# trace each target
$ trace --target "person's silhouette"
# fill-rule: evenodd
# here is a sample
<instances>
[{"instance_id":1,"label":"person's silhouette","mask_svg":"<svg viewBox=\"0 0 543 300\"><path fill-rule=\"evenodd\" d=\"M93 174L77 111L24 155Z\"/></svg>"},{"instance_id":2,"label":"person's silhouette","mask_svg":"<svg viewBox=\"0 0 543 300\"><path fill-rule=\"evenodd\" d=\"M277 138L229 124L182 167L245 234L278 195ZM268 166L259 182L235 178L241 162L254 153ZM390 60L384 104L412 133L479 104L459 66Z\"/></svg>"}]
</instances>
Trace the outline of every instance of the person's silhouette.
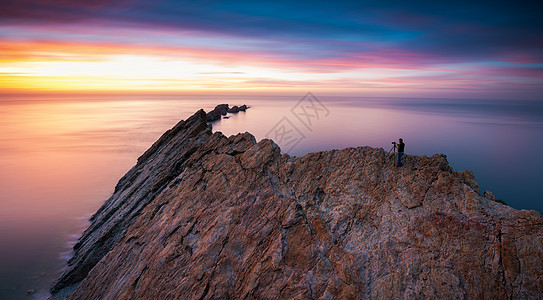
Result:
<instances>
[{"instance_id":1,"label":"person's silhouette","mask_svg":"<svg viewBox=\"0 0 543 300\"><path fill-rule=\"evenodd\" d=\"M402 162L402 157L404 154L405 145L402 138L399 139L398 148L398 159L397 166L399 167L403 165Z\"/></svg>"}]
</instances>

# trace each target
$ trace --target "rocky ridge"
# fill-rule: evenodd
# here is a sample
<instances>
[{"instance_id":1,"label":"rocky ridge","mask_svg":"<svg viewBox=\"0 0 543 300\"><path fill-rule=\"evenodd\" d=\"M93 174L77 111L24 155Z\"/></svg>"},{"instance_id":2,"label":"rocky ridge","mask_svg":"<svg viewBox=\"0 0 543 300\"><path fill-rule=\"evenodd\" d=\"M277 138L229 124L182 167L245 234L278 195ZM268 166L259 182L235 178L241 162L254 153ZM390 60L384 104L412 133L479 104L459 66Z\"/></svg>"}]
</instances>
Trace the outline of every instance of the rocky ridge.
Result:
<instances>
[{"instance_id":1,"label":"rocky ridge","mask_svg":"<svg viewBox=\"0 0 543 300\"><path fill-rule=\"evenodd\" d=\"M382 149L362 147L312 153L299 157L284 156L273 141L266 139L257 142L249 132L227 137L218 132L214 133L206 122L206 113L202 109L168 131L138 159L137 163L118 183L113 194L91 219L91 224L74 248L75 254L64 273L52 288L53 299L196 299L233 298L267 299L458 298L504 298L537 299L543 296L543 218L536 211L516 210L493 200L490 193L481 193L471 171L456 172L448 164L445 155L406 156L404 168L393 167L393 158Z\"/></svg>"}]
</instances>

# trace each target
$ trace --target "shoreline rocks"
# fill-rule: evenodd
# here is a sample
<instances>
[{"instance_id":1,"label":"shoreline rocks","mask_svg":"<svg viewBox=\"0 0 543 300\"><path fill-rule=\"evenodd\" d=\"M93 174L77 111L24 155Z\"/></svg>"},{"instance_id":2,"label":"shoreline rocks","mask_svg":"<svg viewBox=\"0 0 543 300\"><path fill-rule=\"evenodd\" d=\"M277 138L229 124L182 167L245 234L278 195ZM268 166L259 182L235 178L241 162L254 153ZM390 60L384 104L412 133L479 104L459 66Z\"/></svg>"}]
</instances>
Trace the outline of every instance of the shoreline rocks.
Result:
<instances>
[{"instance_id":1,"label":"shoreline rocks","mask_svg":"<svg viewBox=\"0 0 543 300\"><path fill-rule=\"evenodd\" d=\"M212 110L206 114L206 121L208 122L212 122L218 120L220 120L222 115L223 116L229 113L237 113L241 111L245 111L249 107L245 105L245 104L238 107L239 106L234 106L230 108L228 104L219 104Z\"/></svg>"},{"instance_id":2,"label":"shoreline rocks","mask_svg":"<svg viewBox=\"0 0 543 300\"><path fill-rule=\"evenodd\" d=\"M248 132L228 137L212 130L202 109L168 131L139 158L137 163L118 183L114 193L94 215L91 224L75 247L75 254L64 273L52 288L53 299L201 299L228 298L286 299L317 298L327 299L408 298L540 298L543 290L543 219L538 212L514 209L495 201L489 192L482 194L471 171L454 172L443 155L405 157L405 168L394 168L392 157L382 149L360 147L310 153L301 157L282 155L279 147L270 139L258 141Z\"/></svg>"}]
</instances>

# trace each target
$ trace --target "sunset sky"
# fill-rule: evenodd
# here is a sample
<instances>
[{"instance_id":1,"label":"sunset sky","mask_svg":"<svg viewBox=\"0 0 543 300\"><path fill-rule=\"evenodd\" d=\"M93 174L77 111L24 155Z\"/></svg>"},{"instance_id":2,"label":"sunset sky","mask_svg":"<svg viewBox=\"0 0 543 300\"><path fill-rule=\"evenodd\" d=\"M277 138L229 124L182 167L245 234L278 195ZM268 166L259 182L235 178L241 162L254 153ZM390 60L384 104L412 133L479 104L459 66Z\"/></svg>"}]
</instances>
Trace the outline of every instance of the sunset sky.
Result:
<instances>
[{"instance_id":1,"label":"sunset sky","mask_svg":"<svg viewBox=\"0 0 543 300\"><path fill-rule=\"evenodd\" d=\"M327 94L384 96L531 99L540 99L543 91L543 24L541 16L543 2L503 1L482 2L478 1L271 1L223 1L103 0L82 1L66 0L7 0L0 3L0 90L7 92L74 91L129 91L211 93L300 93L309 91Z\"/></svg>"}]
</instances>

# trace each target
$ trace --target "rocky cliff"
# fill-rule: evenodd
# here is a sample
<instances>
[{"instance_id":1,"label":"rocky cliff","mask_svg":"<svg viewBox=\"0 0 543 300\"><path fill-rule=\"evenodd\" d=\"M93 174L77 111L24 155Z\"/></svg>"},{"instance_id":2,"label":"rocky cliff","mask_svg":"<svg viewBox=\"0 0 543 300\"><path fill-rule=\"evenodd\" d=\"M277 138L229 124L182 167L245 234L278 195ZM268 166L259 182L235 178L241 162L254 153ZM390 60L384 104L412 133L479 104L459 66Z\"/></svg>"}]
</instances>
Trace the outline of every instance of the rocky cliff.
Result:
<instances>
[{"instance_id":1,"label":"rocky cliff","mask_svg":"<svg viewBox=\"0 0 543 300\"><path fill-rule=\"evenodd\" d=\"M283 156L274 141L265 139L257 143L251 134L244 133L229 137L211 131L202 109L164 134L119 182L112 197L97 211L79 242L67 269L52 288L53 298L86 299L287 299L427 298L534 299L543 297L543 218L536 211L516 210L493 200L490 194L481 194L471 171L454 172L443 155L405 157L405 167L393 168L393 159L382 149L362 147L313 153L300 157Z\"/></svg>"}]
</instances>

